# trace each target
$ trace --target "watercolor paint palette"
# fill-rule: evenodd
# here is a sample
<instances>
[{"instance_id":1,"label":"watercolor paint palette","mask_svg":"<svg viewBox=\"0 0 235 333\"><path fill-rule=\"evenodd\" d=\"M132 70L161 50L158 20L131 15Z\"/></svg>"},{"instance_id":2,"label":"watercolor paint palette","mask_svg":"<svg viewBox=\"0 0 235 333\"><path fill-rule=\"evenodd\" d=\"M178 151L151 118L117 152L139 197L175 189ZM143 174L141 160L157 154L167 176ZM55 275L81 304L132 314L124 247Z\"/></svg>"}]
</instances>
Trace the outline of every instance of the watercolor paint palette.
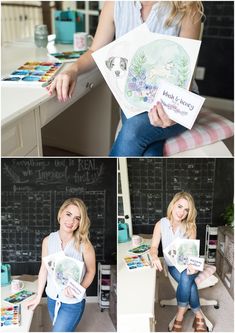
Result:
<instances>
[{"instance_id":1,"label":"watercolor paint palette","mask_svg":"<svg viewBox=\"0 0 235 333\"><path fill-rule=\"evenodd\" d=\"M62 63L46 62L27 62L15 70L9 75L1 79L2 83L11 84L16 84L35 85L37 86L49 81L53 77L56 75L61 68L62 67Z\"/></svg>"},{"instance_id":2,"label":"watercolor paint palette","mask_svg":"<svg viewBox=\"0 0 235 333\"><path fill-rule=\"evenodd\" d=\"M1 310L1 327L14 326L20 326L21 320L21 306L19 305L13 305L15 306L2 307Z\"/></svg>"},{"instance_id":3,"label":"watercolor paint palette","mask_svg":"<svg viewBox=\"0 0 235 333\"><path fill-rule=\"evenodd\" d=\"M3 300L12 304L16 304L21 302L28 298L29 297L35 294L36 293L26 290L22 290L18 292L9 296L10 297L8 297Z\"/></svg>"},{"instance_id":4,"label":"watercolor paint palette","mask_svg":"<svg viewBox=\"0 0 235 333\"><path fill-rule=\"evenodd\" d=\"M68 51L66 52L50 53L50 56L55 57L57 61L62 62L73 62L77 60L85 51Z\"/></svg>"},{"instance_id":5,"label":"watercolor paint palette","mask_svg":"<svg viewBox=\"0 0 235 333\"><path fill-rule=\"evenodd\" d=\"M150 268L150 264L149 263L144 256L140 255L135 255L137 256L125 256L124 259L126 266L129 270L133 270L146 268Z\"/></svg>"}]
</instances>

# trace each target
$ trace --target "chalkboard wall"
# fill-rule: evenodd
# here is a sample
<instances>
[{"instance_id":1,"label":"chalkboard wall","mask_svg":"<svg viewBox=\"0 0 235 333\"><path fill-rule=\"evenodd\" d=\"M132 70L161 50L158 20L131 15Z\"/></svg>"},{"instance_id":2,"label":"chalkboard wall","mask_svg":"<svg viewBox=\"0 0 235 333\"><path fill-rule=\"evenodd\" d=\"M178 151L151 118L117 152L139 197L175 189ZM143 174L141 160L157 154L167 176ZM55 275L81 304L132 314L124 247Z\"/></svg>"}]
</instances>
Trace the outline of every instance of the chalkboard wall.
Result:
<instances>
[{"instance_id":1,"label":"chalkboard wall","mask_svg":"<svg viewBox=\"0 0 235 333\"><path fill-rule=\"evenodd\" d=\"M162 217L165 216L168 205L175 193L182 191L182 190L190 192L194 198L198 214L197 219L197 228L198 236L201 240L201 254L204 254L204 245L206 224L213 225L224 225L221 215L226 207L233 202L233 178L234 174L233 167L233 159L182 158L176 159L166 159L160 158L156 159L150 158L146 159L142 158L138 159L128 159L128 172L130 191L133 231L136 234L143 233L148 234L152 234L155 223Z\"/></svg>"},{"instance_id":2,"label":"chalkboard wall","mask_svg":"<svg viewBox=\"0 0 235 333\"><path fill-rule=\"evenodd\" d=\"M64 200L70 197L78 197L82 199L88 208L88 214L91 220L90 239L95 249L97 262L115 264L116 256L116 159L86 158L49 158L45 159L29 158L3 158L2 163L2 262L11 264L12 274L38 274L41 258L41 247L42 239L51 232L58 230L57 215L58 210ZM96 295L96 279L88 291L88 295Z\"/></svg>"},{"instance_id":3,"label":"chalkboard wall","mask_svg":"<svg viewBox=\"0 0 235 333\"><path fill-rule=\"evenodd\" d=\"M198 62L198 66L205 67L205 76L204 80L199 80L197 81L199 88L200 94L210 96L232 100L234 99L234 1L203 1L206 18L204 24L204 28L202 42Z\"/></svg>"}]
</instances>

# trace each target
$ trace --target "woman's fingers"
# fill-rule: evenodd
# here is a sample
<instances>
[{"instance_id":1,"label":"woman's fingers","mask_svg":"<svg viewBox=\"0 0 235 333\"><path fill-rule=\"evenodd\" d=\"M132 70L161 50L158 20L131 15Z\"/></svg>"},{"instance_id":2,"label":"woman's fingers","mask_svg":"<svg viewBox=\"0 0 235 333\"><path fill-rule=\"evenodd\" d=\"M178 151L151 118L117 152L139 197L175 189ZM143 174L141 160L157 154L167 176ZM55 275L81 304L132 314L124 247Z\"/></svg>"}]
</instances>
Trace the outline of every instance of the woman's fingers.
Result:
<instances>
[{"instance_id":1,"label":"woman's fingers","mask_svg":"<svg viewBox=\"0 0 235 333\"><path fill-rule=\"evenodd\" d=\"M164 111L164 110L160 102L158 102L157 105L158 115L160 119L161 120L163 125L162 127L164 128L168 127L172 125L172 122Z\"/></svg>"},{"instance_id":2,"label":"woman's fingers","mask_svg":"<svg viewBox=\"0 0 235 333\"><path fill-rule=\"evenodd\" d=\"M164 110L160 102L156 102L158 103L152 108L148 114L150 122L153 126L156 126L164 128L171 126L173 123L173 122L167 115L164 111Z\"/></svg>"},{"instance_id":3,"label":"woman's fingers","mask_svg":"<svg viewBox=\"0 0 235 333\"><path fill-rule=\"evenodd\" d=\"M54 93L56 93L57 97L60 102L65 102L69 99L67 98L71 98L73 92L76 84L76 81L74 77L75 76L70 73L62 73L58 75L50 85L50 86L47 87L48 92L51 96Z\"/></svg>"},{"instance_id":4,"label":"woman's fingers","mask_svg":"<svg viewBox=\"0 0 235 333\"><path fill-rule=\"evenodd\" d=\"M158 115L157 108L155 105L150 111L148 114L151 125L155 126L162 127L162 125L163 125L161 120Z\"/></svg>"}]
</instances>

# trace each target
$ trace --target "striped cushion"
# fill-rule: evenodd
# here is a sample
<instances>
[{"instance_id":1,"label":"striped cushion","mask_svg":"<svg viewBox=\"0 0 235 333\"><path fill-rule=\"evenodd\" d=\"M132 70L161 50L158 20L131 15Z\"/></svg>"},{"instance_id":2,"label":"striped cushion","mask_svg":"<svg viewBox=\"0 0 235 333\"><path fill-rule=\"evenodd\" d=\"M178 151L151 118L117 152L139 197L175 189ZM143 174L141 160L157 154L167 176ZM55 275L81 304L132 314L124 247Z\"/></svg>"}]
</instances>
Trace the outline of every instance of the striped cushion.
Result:
<instances>
[{"instance_id":1,"label":"striped cushion","mask_svg":"<svg viewBox=\"0 0 235 333\"><path fill-rule=\"evenodd\" d=\"M204 270L198 274L198 275L195 280L196 284L199 285L205 280L215 273L216 269L216 267L212 265L209 265L205 264L204 266Z\"/></svg>"},{"instance_id":2,"label":"striped cushion","mask_svg":"<svg viewBox=\"0 0 235 333\"><path fill-rule=\"evenodd\" d=\"M164 146L164 156L168 156L187 150L196 148L216 142L233 136L234 124L229 120L205 108L200 112L196 122L191 130L187 130L181 134L175 137L171 138L167 140Z\"/></svg>"}]
</instances>

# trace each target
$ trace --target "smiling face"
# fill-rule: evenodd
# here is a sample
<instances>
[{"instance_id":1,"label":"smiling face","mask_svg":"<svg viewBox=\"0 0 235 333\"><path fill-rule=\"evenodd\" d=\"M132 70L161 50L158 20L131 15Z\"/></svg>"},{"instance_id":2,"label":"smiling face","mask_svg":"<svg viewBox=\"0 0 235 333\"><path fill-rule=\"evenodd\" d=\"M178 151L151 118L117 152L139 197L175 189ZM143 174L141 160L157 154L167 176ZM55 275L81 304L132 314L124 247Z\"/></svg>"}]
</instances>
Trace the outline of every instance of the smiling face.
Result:
<instances>
[{"instance_id":1,"label":"smiling face","mask_svg":"<svg viewBox=\"0 0 235 333\"><path fill-rule=\"evenodd\" d=\"M184 220L187 216L189 212L189 204L187 200L183 198L182 198L175 202L175 204L173 206L172 213L172 217L173 221L178 222L180 222Z\"/></svg>"},{"instance_id":2,"label":"smiling face","mask_svg":"<svg viewBox=\"0 0 235 333\"><path fill-rule=\"evenodd\" d=\"M79 226L81 218L81 214L80 209L76 206L72 204L70 204L62 211L59 218L60 228L61 231L64 231L68 233L73 233Z\"/></svg>"}]
</instances>

